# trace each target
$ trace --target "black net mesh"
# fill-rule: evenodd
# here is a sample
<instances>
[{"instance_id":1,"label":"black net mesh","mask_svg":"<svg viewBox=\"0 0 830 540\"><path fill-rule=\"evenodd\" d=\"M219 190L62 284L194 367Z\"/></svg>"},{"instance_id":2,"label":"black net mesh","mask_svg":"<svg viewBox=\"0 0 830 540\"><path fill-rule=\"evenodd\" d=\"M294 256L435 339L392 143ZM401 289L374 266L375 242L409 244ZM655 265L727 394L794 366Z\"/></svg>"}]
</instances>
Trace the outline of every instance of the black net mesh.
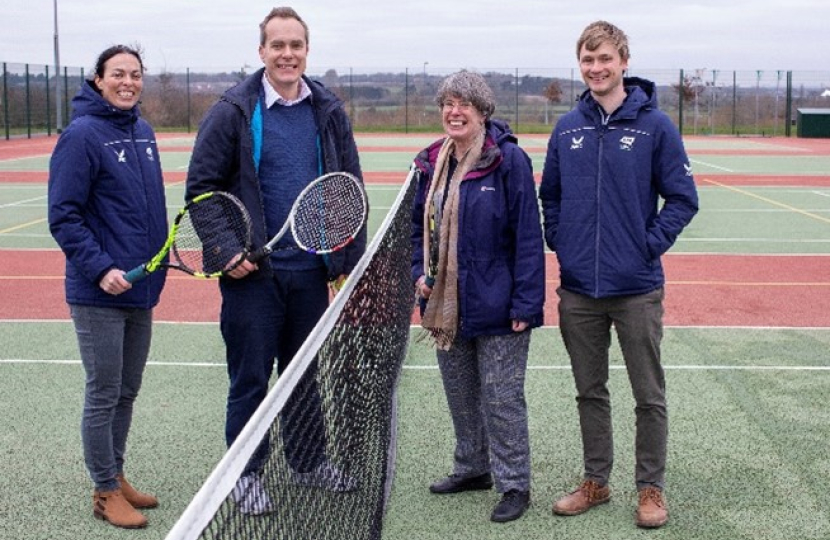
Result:
<instances>
[{"instance_id":1,"label":"black net mesh","mask_svg":"<svg viewBox=\"0 0 830 540\"><path fill-rule=\"evenodd\" d=\"M246 427L168 535L166 539L379 539L394 466L395 432L395 389L407 349L414 294L410 278L411 208L415 185L410 176L367 252L328 311Z\"/></svg>"}]
</instances>

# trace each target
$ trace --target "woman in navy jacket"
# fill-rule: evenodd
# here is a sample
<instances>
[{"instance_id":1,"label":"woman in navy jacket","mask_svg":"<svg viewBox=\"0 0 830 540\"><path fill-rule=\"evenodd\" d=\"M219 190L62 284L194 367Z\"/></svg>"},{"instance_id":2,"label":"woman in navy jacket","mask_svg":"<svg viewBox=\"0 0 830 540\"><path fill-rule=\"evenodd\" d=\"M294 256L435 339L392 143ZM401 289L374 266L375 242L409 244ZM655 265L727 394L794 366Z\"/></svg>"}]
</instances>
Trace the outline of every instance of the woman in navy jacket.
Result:
<instances>
[{"instance_id":1,"label":"woman in navy jacket","mask_svg":"<svg viewBox=\"0 0 830 540\"><path fill-rule=\"evenodd\" d=\"M422 324L436 341L438 360L456 436L453 473L429 486L433 494L492 488L493 479L502 498L491 514L492 521L503 522L519 518L529 505L530 457L524 383L531 329L541 325L545 292L544 250L541 223L530 159L518 145L507 124L490 118L495 108L493 93L479 74L461 71L444 79L437 96L447 137L437 141L417 155L415 162L420 173L417 197L413 210L413 253L412 276L422 300Z\"/></svg>"},{"instance_id":2,"label":"woman in navy jacket","mask_svg":"<svg viewBox=\"0 0 830 540\"><path fill-rule=\"evenodd\" d=\"M161 167L154 132L140 116L138 103L143 85L143 65L139 52L120 44L104 51L98 58L93 79L85 82L73 101L73 120L61 136L51 159L48 188L48 219L51 233L66 256L66 298L76 330L86 381L81 431L86 465L94 486L93 515L122 528L145 527L147 519L135 509L154 507L159 503L154 496L136 491L124 478L124 458L134 403L140 388L150 345L153 307L157 304L165 281L165 271L158 271L133 285L125 280L122 273L150 259L163 245L167 232L167 216Z\"/></svg>"}]
</instances>

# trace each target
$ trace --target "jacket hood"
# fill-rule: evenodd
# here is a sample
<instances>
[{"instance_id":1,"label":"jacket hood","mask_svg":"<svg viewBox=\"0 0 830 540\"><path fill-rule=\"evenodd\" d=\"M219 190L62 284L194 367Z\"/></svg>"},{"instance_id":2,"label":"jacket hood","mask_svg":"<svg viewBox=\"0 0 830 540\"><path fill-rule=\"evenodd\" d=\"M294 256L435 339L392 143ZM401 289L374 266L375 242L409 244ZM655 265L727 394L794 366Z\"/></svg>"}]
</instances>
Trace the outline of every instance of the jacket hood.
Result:
<instances>
[{"instance_id":1,"label":"jacket hood","mask_svg":"<svg viewBox=\"0 0 830 540\"><path fill-rule=\"evenodd\" d=\"M627 95L622 105L613 114L618 117L635 116L638 111L642 109L658 109L658 104L656 86L654 82L637 77L624 77L623 82ZM579 103L580 108L587 111L598 111L600 107L598 103L593 97L589 89L580 96Z\"/></svg>"},{"instance_id":2,"label":"jacket hood","mask_svg":"<svg viewBox=\"0 0 830 540\"><path fill-rule=\"evenodd\" d=\"M113 106L108 102L102 96L94 87L94 82L90 80L86 80L72 101L73 111L72 120L84 116L94 116L106 118L116 124L121 125L127 125L135 123L141 115L137 105L128 110L123 110Z\"/></svg>"}]
</instances>

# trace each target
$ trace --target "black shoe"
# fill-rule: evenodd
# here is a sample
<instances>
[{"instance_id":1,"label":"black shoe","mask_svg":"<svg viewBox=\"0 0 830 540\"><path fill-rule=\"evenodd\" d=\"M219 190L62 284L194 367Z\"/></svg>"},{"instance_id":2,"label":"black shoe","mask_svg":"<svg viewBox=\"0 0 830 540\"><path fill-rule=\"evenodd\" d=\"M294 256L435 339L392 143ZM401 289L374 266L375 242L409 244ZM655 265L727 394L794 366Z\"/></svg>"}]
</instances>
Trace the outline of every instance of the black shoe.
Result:
<instances>
[{"instance_id":1,"label":"black shoe","mask_svg":"<svg viewBox=\"0 0 830 540\"><path fill-rule=\"evenodd\" d=\"M456 493L475 490L490 490L494 484L490 473L486 473L481 475L470 477L464 477L453 474L432 484L429 488L432 493L439 494L445 494Z\"/></svg>"},{"instance_id":2,"label":"black shoe","mask_svg":"<svg viewBox=\"0 0 830 540\"><path fill-rule=\"evenodd\" d=\"M520 518L530 505L530 493L516 490L511 490L503 494L501 500L494 509L491 515L491 521L496 522L508 522Z\"/></svg>"}]
</instances>

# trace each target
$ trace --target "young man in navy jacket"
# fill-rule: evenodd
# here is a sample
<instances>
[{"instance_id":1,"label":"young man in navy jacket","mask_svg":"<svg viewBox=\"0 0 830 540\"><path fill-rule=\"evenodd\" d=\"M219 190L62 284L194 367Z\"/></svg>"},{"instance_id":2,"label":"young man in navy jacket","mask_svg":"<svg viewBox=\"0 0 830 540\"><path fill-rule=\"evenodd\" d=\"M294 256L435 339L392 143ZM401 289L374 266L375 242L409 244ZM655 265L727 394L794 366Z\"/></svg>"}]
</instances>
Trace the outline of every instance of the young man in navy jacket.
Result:
<instances>
[{"instance_id":1,"label":"young man in navy jacket","mask_svg":"<svg viewBox=\"0 0 830 540\"><path fill-rule=\"evenodd\" d=\"M661 365L660 346L663 330L664 274L660 260L698 210L698 200L690 165L677 129L658 107L654 83L641 79L624 77L629 57L628 40L622 29L600 20L587 26L577 43L577 54L586 89L575 109L561 118L550 138L540 191L546 243L557 255L560 267L559 308L561 334L572 363L583 444L584 478L579 488L554 503L553 513L567 516L580 514L611 499L608 484L613 462L610 396L607 387L611 325L616 329L636 404L636 484L639 494L636 525L652 529L667 523L668 513L663 492L668 428L664 373Z\"/></svg>"}]
</instances>

